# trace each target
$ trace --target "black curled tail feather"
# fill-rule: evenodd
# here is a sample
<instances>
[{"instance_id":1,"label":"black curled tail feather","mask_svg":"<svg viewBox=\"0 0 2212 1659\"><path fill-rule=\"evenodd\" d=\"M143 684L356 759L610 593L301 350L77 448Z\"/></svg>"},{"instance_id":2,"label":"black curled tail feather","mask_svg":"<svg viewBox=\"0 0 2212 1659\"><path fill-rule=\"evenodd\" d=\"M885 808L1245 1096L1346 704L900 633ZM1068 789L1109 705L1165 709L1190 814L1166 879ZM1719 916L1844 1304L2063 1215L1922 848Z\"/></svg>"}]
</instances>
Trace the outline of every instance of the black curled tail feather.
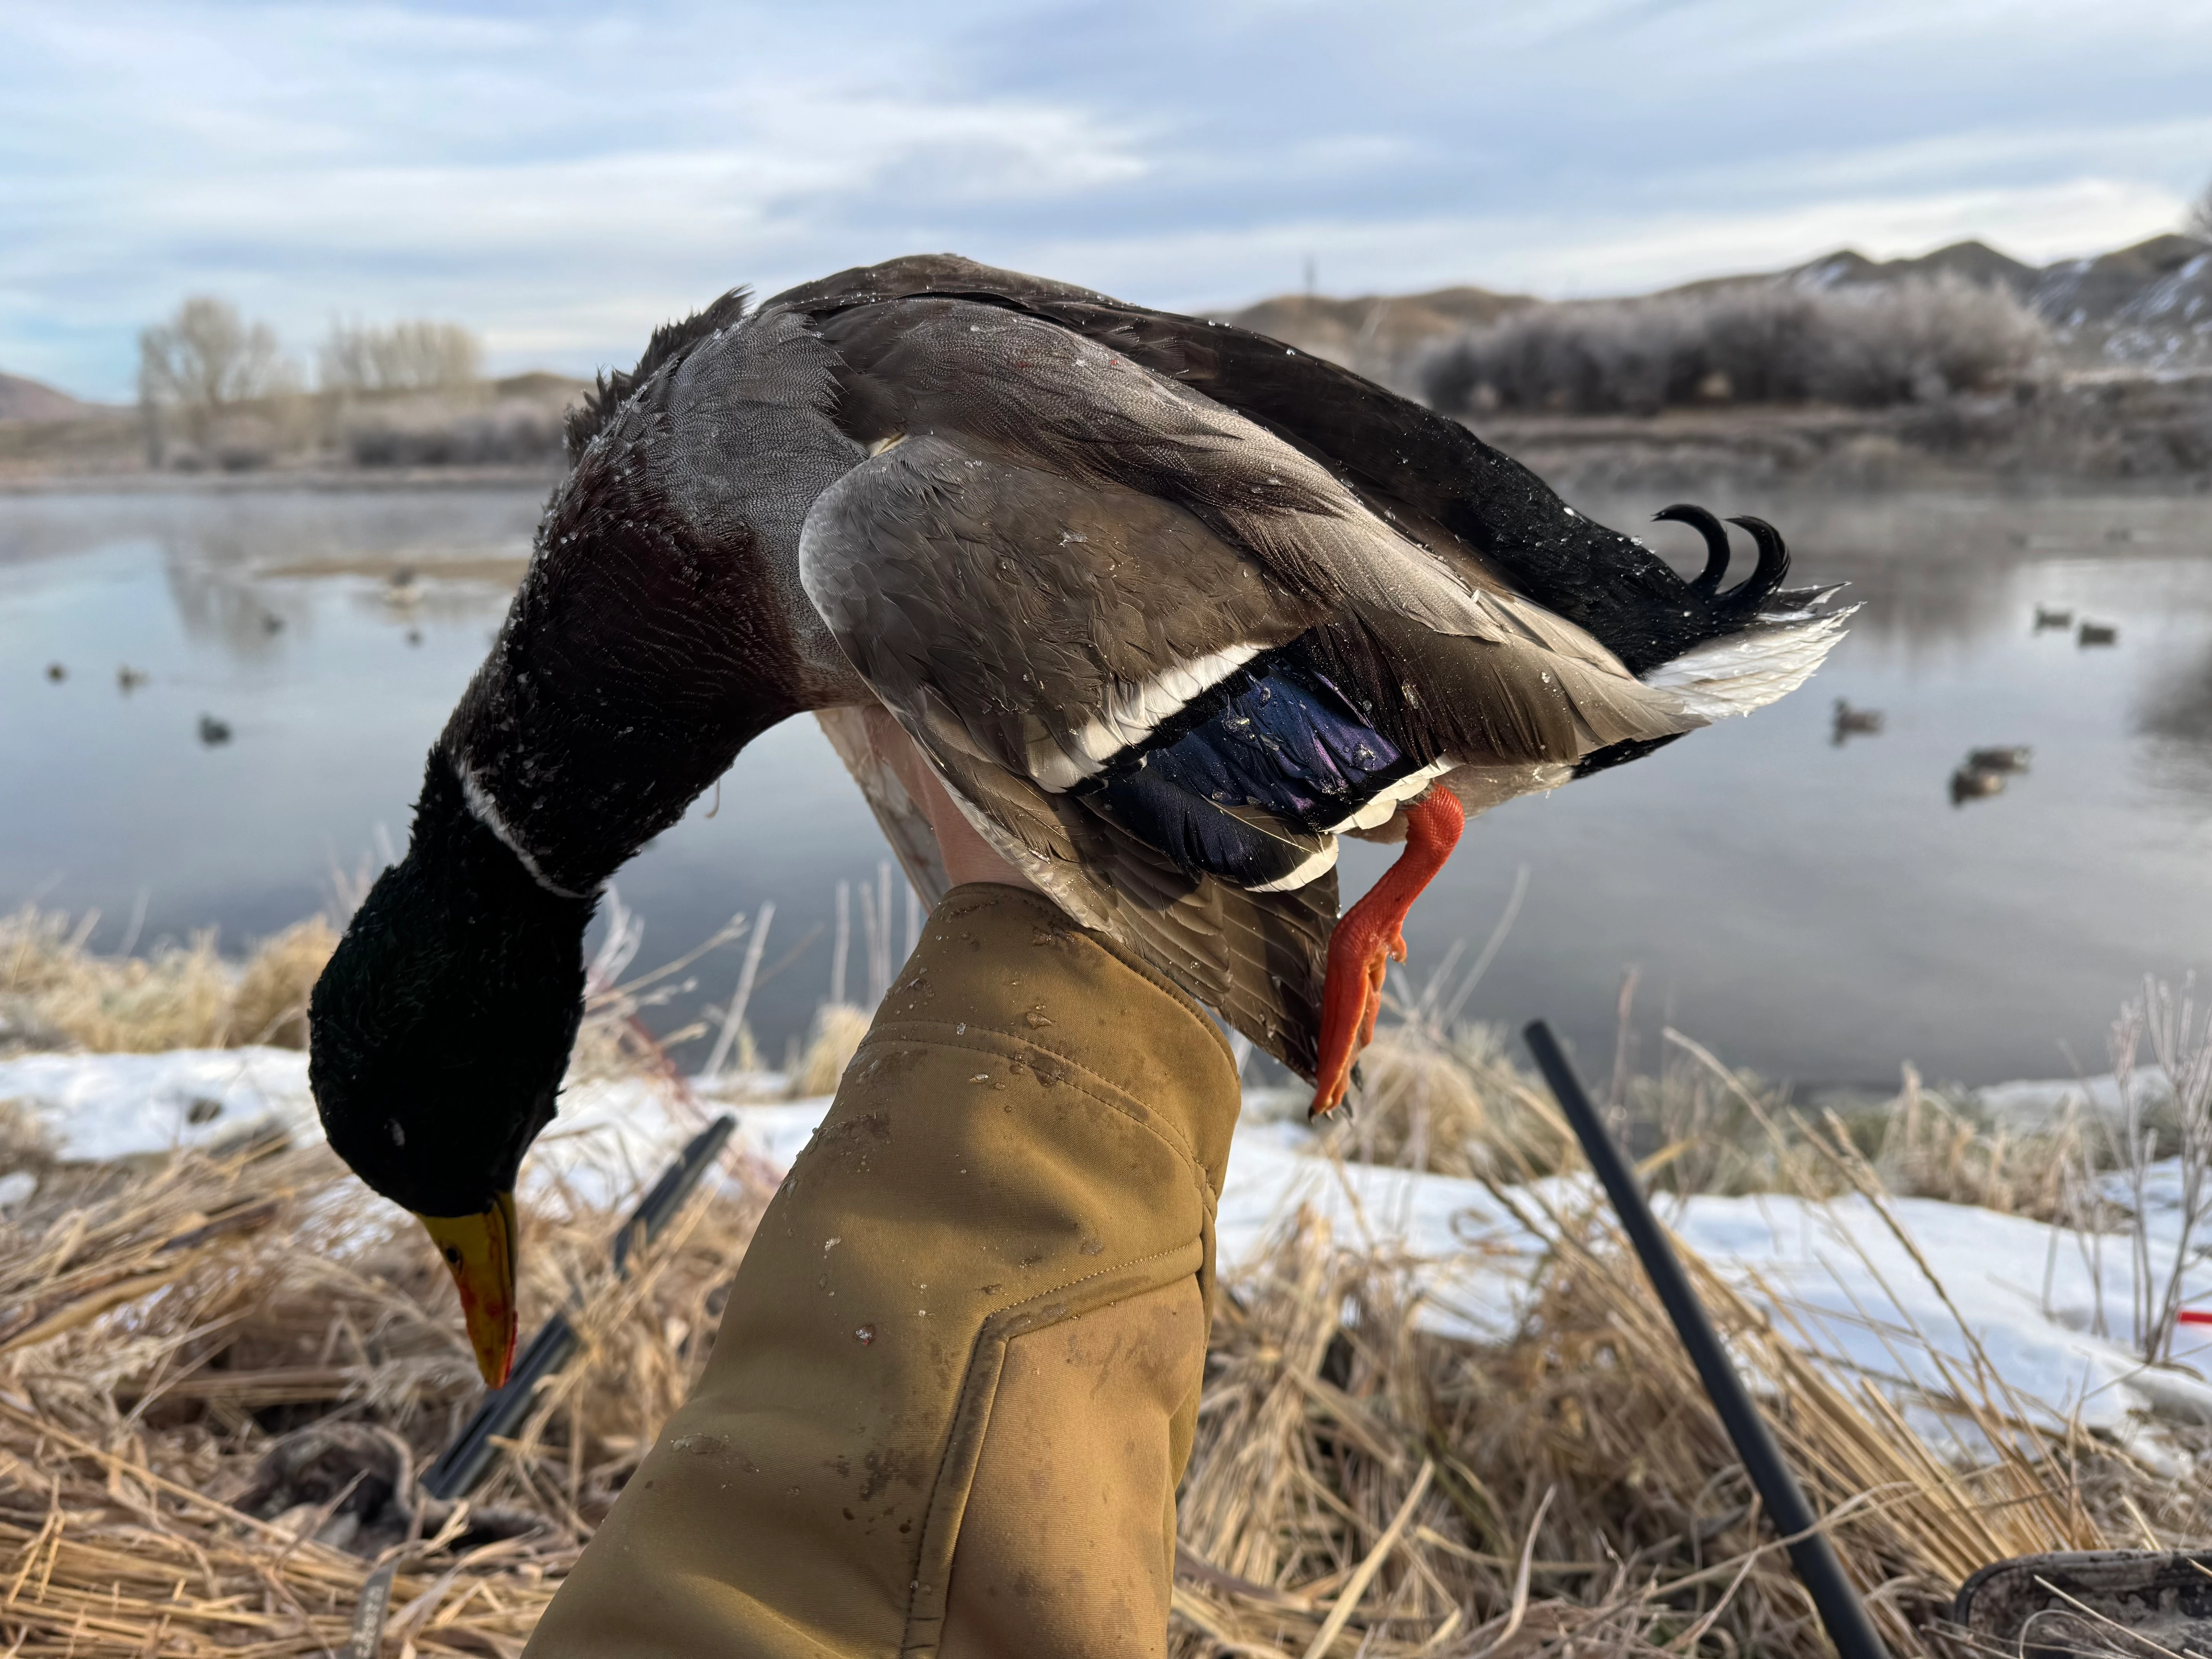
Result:
<instances>
[{"instance_id":1,"label":"black curled tail feather","mask_svg":"<svg viewBox=\"0 0 2212 1659\"><path fill-rule=\"evenodd\" d=\"M1662 509L1653 515L1654 522L1682 522L1697 531L1705 544L1708 557L1704 569L1687 584L1693 592L1707 595L1714 594L1726 574L1731 556L1727 531L1717 515L1699 505L1680 501Z\"/></svg>"},{"instance_id":2,"label":"black curled tail feather","mask_svg":"<svg viewBox=\"0 0 2212 1659\"><path fill-rule=\"evenodd\" d=\"M1749 514L1732 517L1729 521L1745 529L1751 535L1759 550L1759 561L1753 574L1722 599L1722 603L1738 614L1750 615L1775 593L1787 576L1790 564L1786 545L1778 531L1769 522Z\"/></svg>"},{"instance_id":3,"label":"black curled tail feather","mask_svg":"<svg viewBox=\"0 0 2212 1659\"><path fill-rule=\"evenodd\" d=\"M1719 516L1695 503L1677 502L1654 514L1654 522L1679 522L1696 530L1707 546L1707 561L1703 569L1686 584L1692 592L1710 599L1719 613L1752 616L1778 591L1787 575L1790 562L1782 535L1768 521L1752 515L1734 515L1725 522L1742 527L1752 538L1758 550L1758 561L1753 574L1724 595L1718 592L1731 560L1728 532Z\"/></svg>"}]
</instances>

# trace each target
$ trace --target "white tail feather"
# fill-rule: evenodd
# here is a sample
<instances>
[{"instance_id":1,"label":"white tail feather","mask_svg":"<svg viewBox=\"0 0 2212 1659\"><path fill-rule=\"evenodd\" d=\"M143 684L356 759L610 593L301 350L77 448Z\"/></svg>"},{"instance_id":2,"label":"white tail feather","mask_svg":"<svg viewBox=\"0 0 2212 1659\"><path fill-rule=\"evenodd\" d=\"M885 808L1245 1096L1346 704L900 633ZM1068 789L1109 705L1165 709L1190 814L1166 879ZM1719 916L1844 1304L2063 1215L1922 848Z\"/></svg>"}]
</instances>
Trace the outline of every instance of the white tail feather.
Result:
<instances>
[{"instance_id":1,"label":"white tail feather","mask_svg":"<svg viewBox=\"0 0 2212 1659\"><path fill-rule=\"evenodd\" d=\"M1843 635L1843 625L1856 606L1801 621L1759 625L1713 640L1649 671L1641 678L1652 688L1674 692L1690 712L1709 720L1747 714L1797 689L1812 675Z\"/></svg>"}]
</instances>

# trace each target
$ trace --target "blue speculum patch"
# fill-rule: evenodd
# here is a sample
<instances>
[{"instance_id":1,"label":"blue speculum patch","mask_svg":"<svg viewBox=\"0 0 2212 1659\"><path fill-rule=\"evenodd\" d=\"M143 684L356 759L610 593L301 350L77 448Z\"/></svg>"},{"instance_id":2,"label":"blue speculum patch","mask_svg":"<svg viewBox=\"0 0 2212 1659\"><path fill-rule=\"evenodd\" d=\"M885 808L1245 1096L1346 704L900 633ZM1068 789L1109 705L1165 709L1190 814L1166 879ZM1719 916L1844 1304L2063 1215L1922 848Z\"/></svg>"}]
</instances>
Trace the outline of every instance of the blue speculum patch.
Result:
<instances>
[{"instance_id":1,"label":"blue speculum patch","mask_svg":"<svg viewBox=\"0 0 2212 1659\"><path fill-rule=\"evenodd\" d=\"M1208 716L1137 757L1137 765L1118 769L1097 786L1098 802L1121 826L1166 853L1185 869L1254 884L1284 876L1304 855L1281 838L1235 814L1239 810L1264 813L1285 829L1310 835L1344 820L1387 786L1413 770L1413 763L1394 744L1364 721L1328 678L1308 668L1279 661L1241 679Z\"/></svg>"}]
</instances>

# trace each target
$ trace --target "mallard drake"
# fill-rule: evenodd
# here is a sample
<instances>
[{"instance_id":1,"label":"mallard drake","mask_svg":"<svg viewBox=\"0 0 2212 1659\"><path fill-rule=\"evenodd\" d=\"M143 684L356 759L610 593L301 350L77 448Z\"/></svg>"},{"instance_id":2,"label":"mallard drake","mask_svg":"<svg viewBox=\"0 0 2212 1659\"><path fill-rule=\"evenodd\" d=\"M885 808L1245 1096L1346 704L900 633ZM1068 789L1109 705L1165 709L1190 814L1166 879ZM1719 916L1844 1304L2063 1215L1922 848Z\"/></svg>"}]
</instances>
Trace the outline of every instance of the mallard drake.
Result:
<instances>
[{"instance_id":1,"label":"mallard drake","mask_svg":"<svg viewBox=\"0 0 2212 1659\"><path fill-rule=\"evenodd\" d=\"M431 752L407 856L375 884L313 994L311 1077L331 1143L371 1186L421 1216L456 1274L486 1377L503 1376L513 1342L514 1186L524 1151L552 1116L582 991L581 936L603 883L771 726L817 710L926 899L944 888L912 802L859 735L860 712L880 704L908 732L981 834L1073 916L1143 955L1336 1104L1371 1026L1406 908L1449 853L1467 814L1643 755L1715 719L1753 709L1802 684L1833 643L1842 620L1815 592L1783 592L1787 553L1771 525L1737 519L1759 550L1753 574L1724 591L1727 530L1702 508L1674 507L1713 548L1705 573L1686 583L1641 544L1577 514L1533 475L1453 422L1266 337L940 255L848 271L753 305L741 290L655 335L635 370L605 380L570 423L570 457L501 635ZM1344 833L1407 840L1399 865L1340 921L1334 866Z\"/></svg>"}]
</instances>

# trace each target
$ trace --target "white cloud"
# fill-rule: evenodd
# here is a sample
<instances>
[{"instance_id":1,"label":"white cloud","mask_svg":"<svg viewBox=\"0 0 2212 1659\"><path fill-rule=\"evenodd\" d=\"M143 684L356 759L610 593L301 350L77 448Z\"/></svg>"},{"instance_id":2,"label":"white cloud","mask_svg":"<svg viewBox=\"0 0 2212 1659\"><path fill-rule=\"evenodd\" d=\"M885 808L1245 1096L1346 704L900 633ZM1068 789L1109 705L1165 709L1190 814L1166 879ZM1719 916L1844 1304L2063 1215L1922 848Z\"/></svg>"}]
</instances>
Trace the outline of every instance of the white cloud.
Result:
<instances>
[{"instance_id":1,"label":"white cloud","mask_svg":"<svg viewBox=\"0 0 2212 1659\"><path fill-rule=\"evenodd\" d=\"M651 325L742 281L766 289L890 253L945 246L1175 306L1224 305L1295 284L1310 254L1331 289L1403 290L1458 281L1559 294L1613 292L1808 258L1844 243L1884 256L1975 234L2029 259L2099 250L2164 229L2212 165L2212 17L2140 0L2112 0L2093 16L2055 0L1869 0L1777 9L1759 0L1509 0L1473 9L1437 0L1376 0L1367 9L1241 0L1124 0L1123 3L830 0L809 9L671 0L649 13L542 8L129 1L70 9L0 0L0 365L105 396L127 389L134 330L192 290L228 293L306 347L332 314L453 316L483 331L501 367L625 361Z\"/></svg>"}]
</instances>

